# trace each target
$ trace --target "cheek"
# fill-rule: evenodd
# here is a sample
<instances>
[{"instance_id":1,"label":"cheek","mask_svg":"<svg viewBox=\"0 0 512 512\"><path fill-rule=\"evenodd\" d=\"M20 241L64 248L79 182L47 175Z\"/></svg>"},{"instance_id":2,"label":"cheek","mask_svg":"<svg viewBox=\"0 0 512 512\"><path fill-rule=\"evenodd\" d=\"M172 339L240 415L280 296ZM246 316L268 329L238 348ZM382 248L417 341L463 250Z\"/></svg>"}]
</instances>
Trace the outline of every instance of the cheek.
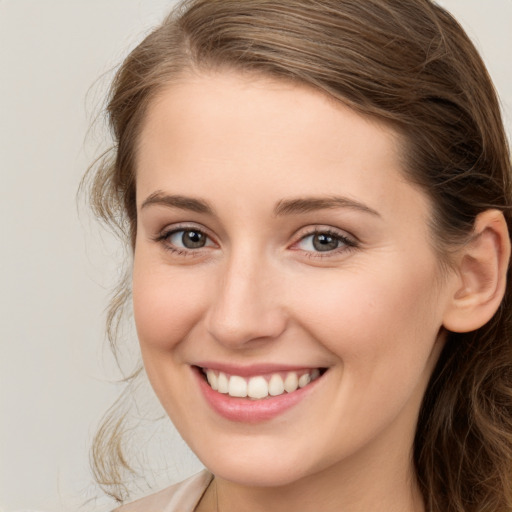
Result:
<instances>
[{"instance_id":1,"label":"cheek","mask_svg":"<svg viewBox=\"0 0 512 512\"><path fill-rule=\"evenodd\" d=\"M378 372L380 376L395 372L397 368L414 368L415 372L424 365L431 351L441 324L441 316L437 306L436 294L432 285L435 272L433 266L395 265L384 268L345 273L338 279L330 277L321 282L316 282L315 287L308 286L308 294L301 294L300 310L303 323L322 344L341 359L348 372L365 373L367 377Z\"/></svg>"},{"instance_id":2,"label":"cheek","mask_svg":"<svg viewBox=\"0 0 512 512\"><path fill-rule=\"evenodd\" d=\"M158 270L158 266L143 265L135 258L132 285L134 316L138 335L142 350L149 350L166 351L179 344L200 320L209 292L206 279L192 279L183 272L170 272L168 267Z\"/></svg>"},{"instance_id":3,"label":"cheek","mask_svg":"<svg viewBox=\"0 0 512 512\"><path fill-rule=\"evenodd\" d=\"M377 435L378 430L393 423L399 417L408 422L411 430L417 419L420 403L439 353L440 344L435 343L440 325L436 299L432 291L432 272L405 272L403 265L400 272L367 272L363 275L344 275L343 280L327 282L314 294L304 294L301 305L303 325L309 326L311 335L338 358L339 364L334 367L339 385L330 401L330 407L339 413L335 420L336 428L363 442L368 436Z\"/></svg>"}]
</instances>

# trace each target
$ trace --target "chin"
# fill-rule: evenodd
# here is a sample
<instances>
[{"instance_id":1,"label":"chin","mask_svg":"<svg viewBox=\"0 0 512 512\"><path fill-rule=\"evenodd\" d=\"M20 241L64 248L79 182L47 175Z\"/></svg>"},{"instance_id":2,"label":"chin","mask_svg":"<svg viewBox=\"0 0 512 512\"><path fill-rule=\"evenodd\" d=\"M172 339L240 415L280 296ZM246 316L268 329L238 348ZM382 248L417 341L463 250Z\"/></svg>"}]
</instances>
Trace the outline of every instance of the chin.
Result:
<instances>
[{"instance_id":1,"label":"chin","mask_svg":"<svg viewBox=\"0 0 512 512\"><path fill-rule=\"evenodd\" d=\"M304 465L283 463L276 463L272 461L268 463L259 463L255 464L250 461L217 461L207 467L215 476L228 481L242 486L253 487L283 487L291 484L307 476Z\"/></svg>"},{"instance_id":2,"label":"chin","mask_svg":"<svg viewBox=\"0 0 512 512\"><path fill-rule=\"evenodd\" d=\"M255 487L279 487L289 485L309 475L318 472L311 459L311 453L300 453L291 447L286 447L281 443L257 442L257 435L256 440L251 450L246 443L251 443L251 439L245 439L242 446L236 446L237 443L226 443L223 448L220 443L216 444L216 449L212 450L211 446L193 447L195 453L208 470L217 477L242 486Z\"/></svg>"}]
</instances>

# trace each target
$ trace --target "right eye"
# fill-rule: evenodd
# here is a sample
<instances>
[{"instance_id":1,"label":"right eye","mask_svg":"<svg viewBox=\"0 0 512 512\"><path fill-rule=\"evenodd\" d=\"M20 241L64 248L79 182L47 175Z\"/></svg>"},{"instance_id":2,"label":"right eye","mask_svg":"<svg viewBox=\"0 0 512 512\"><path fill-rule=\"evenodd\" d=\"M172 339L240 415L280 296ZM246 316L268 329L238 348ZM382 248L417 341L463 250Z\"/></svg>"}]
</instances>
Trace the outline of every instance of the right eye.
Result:
<instances>
[{"instance_id":1,"label":"right eye","mask_svg":"<svg viewBox=\"0 0 512 512\"><path fill-rule=\"evenodd\" d=\"M214 244L211 239L201 230L194 228L188 229L176 229L163 234L161 238L167 245L169 249L182 251L185 250L193 250L215 245Z\"/></svg>"}]
</instances>

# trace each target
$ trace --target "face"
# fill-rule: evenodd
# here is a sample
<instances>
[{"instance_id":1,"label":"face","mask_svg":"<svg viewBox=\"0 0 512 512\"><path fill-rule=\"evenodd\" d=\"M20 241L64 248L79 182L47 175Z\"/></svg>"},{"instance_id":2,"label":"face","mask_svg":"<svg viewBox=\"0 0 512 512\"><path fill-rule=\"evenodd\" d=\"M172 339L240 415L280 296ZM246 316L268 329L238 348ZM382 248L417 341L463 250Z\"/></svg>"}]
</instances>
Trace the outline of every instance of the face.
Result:
<instances>
[{"instance_id":1,"label":"face","mask_svg":"<svg viewBox=\"0 0 512 512\"><path fill-rule=\"evenodd\" d=\"M141 133L137 165L137 199L138 217L133 274L134 313L145 367L159 399L187 443L211 471L228 480L251 485L284 485L321 472L381 464L394 458L409 459L420 402L440 349L443 313L449 297L449 279L442 279L428 228L429 203L424 194L405 180L400 164L398 137L390 128L362 116L319 93L303 87L226 73L191 77L168 87L151 105Z\"/></svg>"}]
</instances>

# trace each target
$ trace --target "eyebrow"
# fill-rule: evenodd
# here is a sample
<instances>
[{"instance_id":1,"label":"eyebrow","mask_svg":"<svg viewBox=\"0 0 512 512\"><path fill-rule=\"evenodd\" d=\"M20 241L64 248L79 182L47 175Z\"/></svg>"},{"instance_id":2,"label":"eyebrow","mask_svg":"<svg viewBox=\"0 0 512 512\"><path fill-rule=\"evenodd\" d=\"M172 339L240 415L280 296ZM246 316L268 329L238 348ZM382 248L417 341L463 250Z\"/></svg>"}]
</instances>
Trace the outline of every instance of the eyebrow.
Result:
<instances>
[{"instance_id":1,"label":"eyebrow","mask_svg":"<svg viewBox=\"0 0 512 512\"><path fill-rule=\"evenodd\" d=\"M353 209L374 215L380 217L380 214L375 210L362 203L345 197L337 196L330 196L328 197L309 197L286 200L281 200L275 207L274 212L276 216L299 214L310 212L323 209L346 208Z\"/></svg>"},{"instance_id":2,"label":"eyebrow","mask_svg":"<svg viewBox=\"0 0 512 512\"><path fill-rule=\"evenodd\" d=\"M213 215L214 211L212 207L206 201L190 197L178 195L171 195L165 194L161 191L157 191L146 198L141 206L141 210L151 205L158 205L172 207L192 211L198 213Z\"/></svg>"},{"instance_id":3,"label":"eyebrow","mask_svg":"<svg viewBox=\"0 0 512 512\"><path fill-rule=\"evenodd\" d=\"M274 216L281 216L302 214L324 209L345 208L353 209L374 215L380 217L378 212L364 204L349 198L338 196L330 196L328 197L308 197L282 200L278 202L274 209ZM206 200L179 195L170 195L157 191L146 198L140 207L143 209L151 205L158 205L177 208L203 214L214 215L214 210Z\"/></svg>"}]
</instances>

